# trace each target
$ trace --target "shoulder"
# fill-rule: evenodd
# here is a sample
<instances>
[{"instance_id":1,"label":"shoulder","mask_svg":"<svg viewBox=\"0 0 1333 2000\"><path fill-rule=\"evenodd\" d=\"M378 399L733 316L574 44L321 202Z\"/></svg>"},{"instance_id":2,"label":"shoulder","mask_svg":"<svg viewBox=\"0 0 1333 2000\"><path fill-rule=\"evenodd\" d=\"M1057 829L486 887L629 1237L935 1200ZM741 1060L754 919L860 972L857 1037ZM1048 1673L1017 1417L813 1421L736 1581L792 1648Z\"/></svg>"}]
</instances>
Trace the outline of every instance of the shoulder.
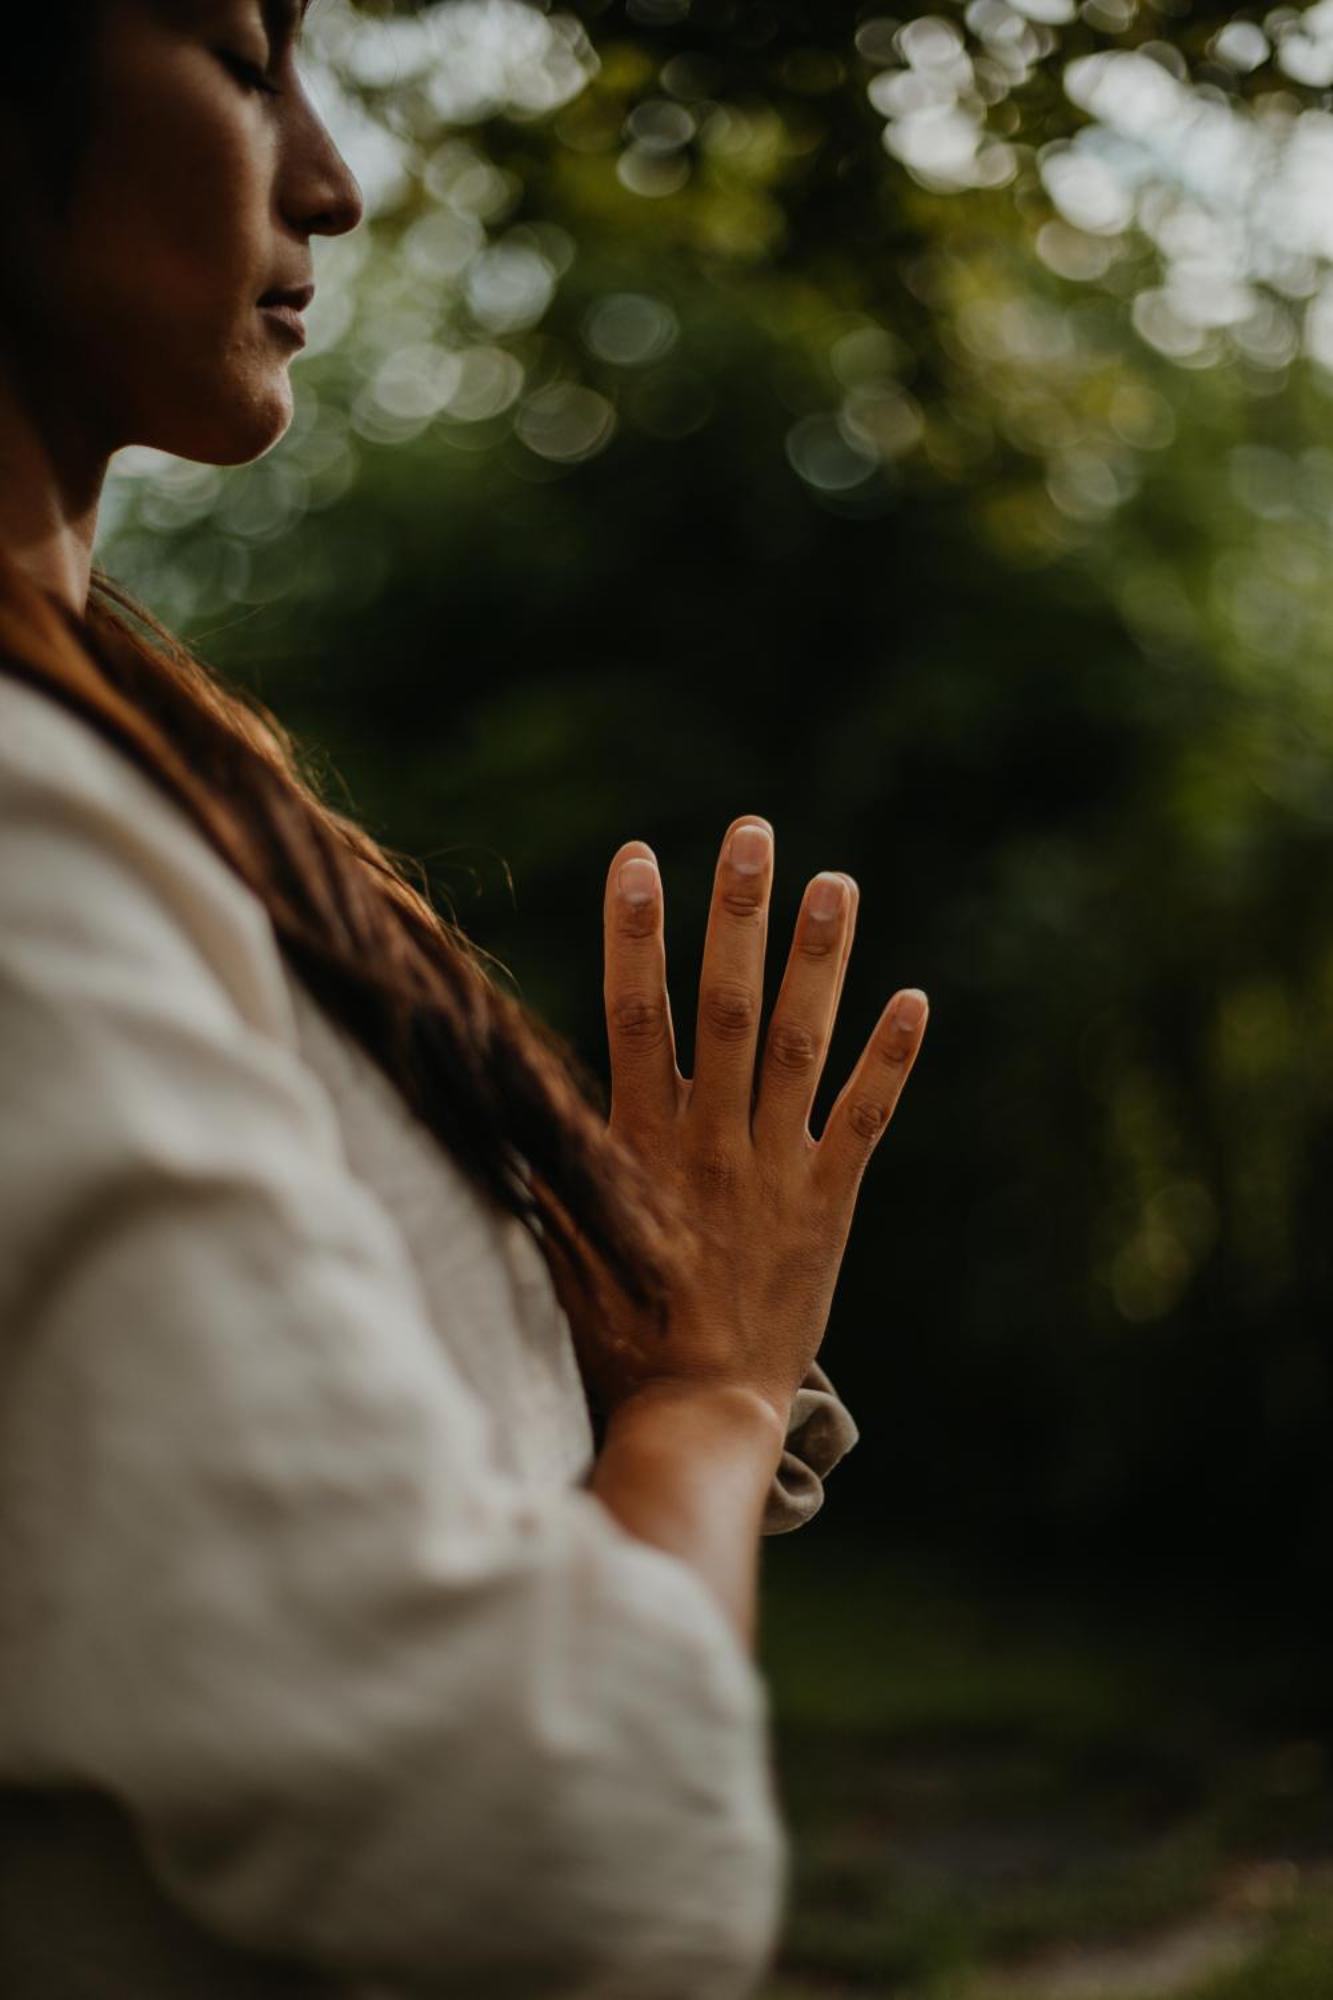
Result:
<instances>
[{"instance_id":1,"label":"shoulder","mask_svg":"<svg viewBox=\"0 0 1333 2000\"><path fill-rule=\"evenodd\" d=\"M293 1039L290 999L276 939L262 903L223 860L188 815L133 759L65 703L0 667L0 958L11 964L35 929L92 953L120 957L133 951L144 977L188 964L221 988L249 1019Z\"/></svg>"}]
</instances>

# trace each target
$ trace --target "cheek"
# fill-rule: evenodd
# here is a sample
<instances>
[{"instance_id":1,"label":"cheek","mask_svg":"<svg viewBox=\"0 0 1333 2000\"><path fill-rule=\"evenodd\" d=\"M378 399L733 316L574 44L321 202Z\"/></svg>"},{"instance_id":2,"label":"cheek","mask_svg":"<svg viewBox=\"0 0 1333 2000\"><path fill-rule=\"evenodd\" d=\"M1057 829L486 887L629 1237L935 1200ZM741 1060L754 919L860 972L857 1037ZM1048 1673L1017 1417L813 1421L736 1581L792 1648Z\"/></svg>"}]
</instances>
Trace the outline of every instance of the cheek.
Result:
<instances>
[{"instance_id":1,"label":"cheek","mask_svg":"<svg viewBox=\"0 0 1333 2000\"><path fill-rule=\"evenodd\" d=\"M116 117L114 129L91 145L74 214L68 269L75 275L75 321L97 336L86 357L107 428L185 455L227 460L252 456L274 441L290 418L289 353L273 338L255 308L259 295L273 279L272 144L256 109L220 75L195 79L193 89L160 90Z\"/></svg>"},{"instance_id":2,"label":"cheek","mask_svg":"<svg viewBox=\"0 0 1333 2000\"><path fill-rule=\"evenodd\" d=\"M151 286L162 304L237 291L263 270L271 239L266 135L246 131L249 119L225 115L206 102L196 117L183 116L185 105L161 106L156 117L123 127L87 178L91 198L78 217L84 244L103 248L98 262L105 273L112 248L118 250L141 293Z\"/></svg>"},{"instance_id":3,"label":"cheek","mask_svg":"<svg viewBox=\"0 0 1333 2000\"><path fill-rule=\"evenodd\" d=\"M240 92L210 50L195 38L165 32L140 10L111 7L116 30L107 37L97 79L95 111L81 156L72 212L71 267L87 275L111 306L118 296L130 292L164 332L173 311L183 316L206 300L219 301L249 282L268 245L274 162L272 139L259 105Z\"/></svg>"},{"instance_id":4,"label":"cheek","mask_svg":"<svg viewBox=\"0 0 1333 2000\"><path fill-rule=\"evenodd\" d=\"M107 453L138 442L191 458L231 464L257 455L278 439L291 416L290 343L278 338L257 307L259 296L282 275L283 224L277 208L278 138L264 105L239 90L210 51L160 26L171 10L103 1L115 25L97 63L93 112L79 146L68 202L53 209L48 175L26 187L35 165L22 155L0 189L0 317L6 342L92 450Z\"/></svg>"}]
</instances>

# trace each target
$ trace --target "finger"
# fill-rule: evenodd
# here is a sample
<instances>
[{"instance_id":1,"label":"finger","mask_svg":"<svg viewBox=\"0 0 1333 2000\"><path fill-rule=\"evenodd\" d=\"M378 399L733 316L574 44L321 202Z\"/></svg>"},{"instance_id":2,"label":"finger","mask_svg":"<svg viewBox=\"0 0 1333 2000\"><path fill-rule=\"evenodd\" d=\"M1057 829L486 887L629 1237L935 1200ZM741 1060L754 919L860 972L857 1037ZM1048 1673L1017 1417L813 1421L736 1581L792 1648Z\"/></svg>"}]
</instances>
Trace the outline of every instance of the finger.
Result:
<instances>
[{"instance_id":1,"label":"finger","mask_svg":"<svg viewBox=\"0 0 1333 2000\"><path fill-rule=\"evenodd\" d=\"M604 903L605 976L604 995L611 1069L612 1117L617 1123L659 1120L675 1112L681 1080L675 1060L675 1044L666 979L663 900L660 877L652 850L643 841L630 841L617 850L608 874Z\"/></svg>"},{"instance_id":2,"label":"finger","mask_svg":"<svg viewBox=\"0 0 1333 2000\"><path fill-rule=\"evenodd\" d=\"M833 1005L833 1017L836 1024L859 911L860 887L851 875L837 870L848 885L851 899L849 919L844 929L843 944Z\"/></svg>"},{"instance_id":3,"label":"finger","mask_svg":"<svg viewBox=\"0 0 1333 2000\"><path fill-rule=\"evenodd\" d=\"M766 1037L753 1122L756 1144L775 1145L807 1133L808 1122L830 1043L849 953L854 904L850 878L828 870L809 883L798 915L792 947Z\"/></svg>"},{"instance_id":4,"label":"finger","mask_svg":"<svg viewBox=\"0 0 1333 2000\"><path fill-rule=\"evenodd\" d=\"M917 989L907 989L893 996L866 1047L830 1111L815 1153L814 1174L832 1191L854 1188L892 1116L923 1041L929 1011L926 996Z\"/></svg>"},{"instance_id":5,"label":"finger","mask_svg":"<svg viewBox=\"0 0 1333 2000\"><path fill-rule=\"evenodd\" d=\"M773 860L772 828L767 821L750 814L734 821L725 836L716 872L702 964L696 1030L694 1074L690 1094L691 1117L715 1129L740 1124L748 1140L758 1026L762 1003L764 960Z\"/></svg>"},{"instance_id":6,"label":"finger","mask_svg":"<svg viewBox=\"0 0 1333 2000\"><path fill-rule=\"evenodd\" d=\"M844 930L843 947L833 1008L835 1021L839 1008L859 910L859 886L853 877L843 871L839 871L848 886L851 900L849 918Z\"/></svg>"}]
</instances>

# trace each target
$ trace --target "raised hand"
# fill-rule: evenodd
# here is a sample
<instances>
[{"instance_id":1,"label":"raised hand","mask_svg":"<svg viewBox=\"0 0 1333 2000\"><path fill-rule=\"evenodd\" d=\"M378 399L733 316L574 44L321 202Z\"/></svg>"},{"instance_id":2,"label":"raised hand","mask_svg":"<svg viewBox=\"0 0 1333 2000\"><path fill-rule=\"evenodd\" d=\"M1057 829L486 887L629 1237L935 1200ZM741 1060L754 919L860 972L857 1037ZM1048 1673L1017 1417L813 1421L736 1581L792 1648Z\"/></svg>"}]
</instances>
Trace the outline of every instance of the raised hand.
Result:
<instances>
[{"instance_id":1,"label":"raised hand","mask_svg":"<svg viewBox=\"0 0 1333 2000\"><path fill-rule=\"evenodd\" d=\"M697 1236L690 1275L674 1295L666 1337L647 1329L622 1298L605 1290L570 1316L582 1368L596 1401L607 1411L651 1383L691 1381L735 1383L760 1393L784 1423L790 1402L822 1340L862 1176L898 1102L925 1032L926 996L912 988L893 995L815 1140L808 1125L840 1000L858 904L857 885L846 875L822 872L809 883L756 1074L773 851L772 828L751 815L729 827L717 867L699 991L694 1077L679 1073L667 986L661 881L650 848L628 841L613 858L605 896L605 996L612 1076L611 1127L650 1167L678 1187Z\"/></svg>"}]
</instances>

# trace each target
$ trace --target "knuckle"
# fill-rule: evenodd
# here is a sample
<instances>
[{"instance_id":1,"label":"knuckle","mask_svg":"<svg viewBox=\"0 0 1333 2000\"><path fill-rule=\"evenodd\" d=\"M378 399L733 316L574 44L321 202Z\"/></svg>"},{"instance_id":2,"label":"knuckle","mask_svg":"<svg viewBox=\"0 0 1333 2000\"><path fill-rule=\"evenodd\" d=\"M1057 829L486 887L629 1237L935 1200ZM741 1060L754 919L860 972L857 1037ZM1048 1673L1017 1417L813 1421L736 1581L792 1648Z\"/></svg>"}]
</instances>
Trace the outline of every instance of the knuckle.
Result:
<instances>
[{"instance_id":1,"label":"knuckle","mask_svg":"<svg viewBox=\"0 0 1333 2000\"><path fill-rule=\"evenodd\" d=\"M774 1021L770 1030L768 1049L770 1061L777 1070L800 1074L808 1071L815 1061L818 1050L817 1038L809 1028L795 1021Z\"/></svg>"},{"instance_id":2,"label":"knuckle","mask_svg":"<svg viewBox=\"0 0 1333 2000\"><path fill-rule=\"evenodd\" d=\"M737 1165L731 1154L719 1147L713 1146L703 1150L695 1156L690 1167L690 1177L704 1194L715 1197L729 1194L735 1187L737 1176Z\"/></svg>"},{"instance_id":3,"label":"knuckle","mask_svg":"<svg viewBox=\"0 0 1333 2000\"><path fill-rule=\"evenodd\" d=\"M800 957L813 963L824 963L834 956L835 941L812 931L807 931L798 941L797 949Z\"/></svg>"},{"instance_id":4,"label":"knuckle","mask_svg":"<svg viewBox=\"0 0 1333 2000\"><path fill-rule=\"evenodd\" d=\"M892 1036L876 1045L876 1052L879 1063L896 1075L902 1071L912 1052L912 1044L906 1037Z\"/></svg>"},{"instance_id":5,"label":"knuckle","mask_svg":"<svg viewBox=\"0 0 1333 2000\"><path fill-rule=\"evenodd\" d=\"M719 890L719 906L734 920L751 923L758 920L764 908L764 899L761 889L728 883Z\"/></svg>"},{"instance_id":6,"label":"knuckle","mask_svg":"<svg viewBox=\"0 0 1333 2000\"><path fill-rule=\"evenodd\" d=\"M626 1043L642 1049L654 1049L665 1039L667 1028L667 1013L664 1001L653 996L632 994L618 997L611 1006L611 1025L616 1036Z\"/></svg>"},{"instance_id":7,"label":"knuckle","mask_svg":"<svg viewBox=\"0 0 1333 2000\"><path fill-rule=\"evenodd\" d=\"M632 940L636 940L651 936L656 928L658 914L655 904L650 900L643 903L622 902L617 911L617 927L621 936Z\"/></svg>"},{"instance_id":8,"label":"knuckle","mask_svg":"<svg viewBox=\"0 0 1333 2000\"><path fill-rule=\"evenodd\" d=\"M797 940L797 949L800 956L814 962L822 962L837 954L841 947L841 937L836 926L821 922L808 922L802 927Z\"/></svg>"},{"instance_id":9,"label":"knuckle","mask_svg":"<svg viewBox=\"0 0 1333 2000\"><path fill-rule=\"evenodd\" d=\"M704 1022L711 1031L725 1040L738 1040L747 1037L753 1029L757 1012L755 996L750 989L739 984L723 983L709 987L701 997L701 1009Z\"/></svg>"},{"instance_id":10,"label":"knuckle","mask_svg":"<svg viewBox=\"0 0 1333 2000\"><path fill-rule=\"evenodd\" d=\"M848 1107L847 1117L850 1128L861 1140L874 1141L888 1123L888 1108L878 1101L866 1098L856 1098Z\"/></svg>"}]
</instances>

